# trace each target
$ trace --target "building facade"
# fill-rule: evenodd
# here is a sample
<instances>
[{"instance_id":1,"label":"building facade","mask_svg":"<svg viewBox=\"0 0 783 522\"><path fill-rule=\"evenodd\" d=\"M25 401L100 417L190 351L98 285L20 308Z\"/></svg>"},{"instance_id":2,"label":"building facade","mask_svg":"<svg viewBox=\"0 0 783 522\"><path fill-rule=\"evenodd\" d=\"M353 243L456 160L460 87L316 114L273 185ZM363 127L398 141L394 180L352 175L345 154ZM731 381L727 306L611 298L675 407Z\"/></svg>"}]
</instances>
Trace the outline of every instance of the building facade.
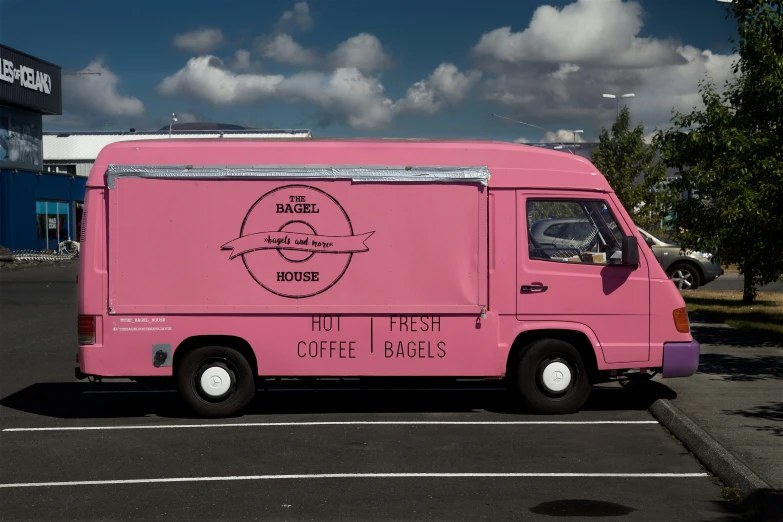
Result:
<instances>
[{"instance_id":1,"label":"building facade","mask_svg":"<svg viewBox=\"0 0 783 522\"><path fill-rule=\"evenodd\" d=\"M61 230L77 240L80 231L86 181L95 160L102 149L109 144L121 141L180 138L196 139L235 138L259 139L264 138L311 138L310 130L267 130L245 129L240 127L213 123L175 125L171 129L152 131L136 131L132 129L127 132L46 132L42 133L43 153L43 175L63 182L55 186L61 191L54 194L61 198L54 200L49 197L56 184L49 184L49 192L43 197L36 200L36 212L47 212L46 219L50 220L51 202L56 201L56 212L66 212L69 221ZM38 248L49 248L49 243L44 244L39 240ZM70 180L70 184L65 184L65 179Z\"/></svg>"},{"instance_id":2,"label":"building facade","mask_svg":"<svg viewBox=\"0 0 783 522\"><path fill-rule=\"evenodd\" d=\"M83 202L84 182L68 175L46 173L43 166L42 115L58 115L62 113L61 67L0 44L0 245L15 250L57 249L59 242L74 235L77 205Z\"/></svg>"},{"instance_id":3,"label":"building facade","mask_svg":"<svg viewBox=\"0 0 783 522\"><path fill-rule=\"evenodd\" d=\"M43 132L43 160L44 170L48 172L87 178L98 153L106 146L114 142L153 139L167 139L171 138L188 139L244 138L249 139L312 138L311 131L306 129L292 130L251 129L230 125L211 123L174 125L171 130L137 131L133 129L126 132Z\"/></svg>"}]
</instances>

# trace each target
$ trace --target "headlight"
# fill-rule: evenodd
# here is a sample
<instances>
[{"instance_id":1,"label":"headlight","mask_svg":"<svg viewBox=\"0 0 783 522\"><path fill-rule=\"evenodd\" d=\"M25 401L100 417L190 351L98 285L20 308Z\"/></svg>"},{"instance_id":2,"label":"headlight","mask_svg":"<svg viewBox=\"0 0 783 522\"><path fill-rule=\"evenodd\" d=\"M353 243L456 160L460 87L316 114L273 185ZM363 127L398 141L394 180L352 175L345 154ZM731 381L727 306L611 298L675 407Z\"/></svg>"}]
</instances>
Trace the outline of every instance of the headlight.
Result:
<instances>
[{"instance_id":1,"label":"headlight","mask_svg":"<svg viewBox=\"0 0 783 522\"><path fill-rule=\"evenodd\" d=\"M695 252L695 254L702 257L706 259L710 259L712 258L712 254L711 253L701 252Z\"/></svg>"}]
</instances>

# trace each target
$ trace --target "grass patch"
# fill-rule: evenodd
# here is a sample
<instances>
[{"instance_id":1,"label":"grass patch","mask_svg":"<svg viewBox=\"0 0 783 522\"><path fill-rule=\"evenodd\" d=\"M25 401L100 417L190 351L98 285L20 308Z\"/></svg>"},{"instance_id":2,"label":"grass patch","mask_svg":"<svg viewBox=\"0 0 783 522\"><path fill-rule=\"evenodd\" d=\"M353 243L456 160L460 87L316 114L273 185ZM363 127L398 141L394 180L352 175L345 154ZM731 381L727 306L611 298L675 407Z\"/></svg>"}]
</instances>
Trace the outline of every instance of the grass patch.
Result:
<instances>
[{"instance_id":1,"label":"grass patch","mask_svg":"<svg viewBox=\"0 0 783 522\"><path fill-rule=\"evenodd\" d=\"M740 329L753 331L778 342L783 344L783 293L773 293L769 292L759 293L755 303L748 305L742 303L742 291L723 291L697 290L682 293L689 311L697 312L713 320L719 321Z\"/></svg>"},{"instance_id":2,"label":"grass patch","mask_svg":"<svg viewBox=\"0 0 783 522\"><path fill-rule=\"evenodd\" d=\"M736 488L728 487L723 487L721 492L721 496L726 500L736 505L740 505L744 499L743 495L740 489Z\"/></svg>"}]
</instances>

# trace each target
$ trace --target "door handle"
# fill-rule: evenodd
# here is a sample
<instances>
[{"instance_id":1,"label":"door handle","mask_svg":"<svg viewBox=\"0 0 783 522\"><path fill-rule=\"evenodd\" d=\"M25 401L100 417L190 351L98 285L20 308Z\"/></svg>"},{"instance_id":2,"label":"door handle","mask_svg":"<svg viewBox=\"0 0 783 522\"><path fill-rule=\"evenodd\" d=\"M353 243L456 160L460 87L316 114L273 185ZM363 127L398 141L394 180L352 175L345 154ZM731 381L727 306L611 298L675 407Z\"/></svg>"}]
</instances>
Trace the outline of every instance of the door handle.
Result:
<instances>
[{"instance_id":1,"label":"door handle","mask_svg":"<svg viewBox=\"0 0 783 522\"><path fill-rule=\"evenodd\" d=\"M536 291L543 292L545 292L548 288L549 287L541 284L535 284L533 285L523 285L521 288L521 293L528 293Z\"/></svg>"}]
</instances>

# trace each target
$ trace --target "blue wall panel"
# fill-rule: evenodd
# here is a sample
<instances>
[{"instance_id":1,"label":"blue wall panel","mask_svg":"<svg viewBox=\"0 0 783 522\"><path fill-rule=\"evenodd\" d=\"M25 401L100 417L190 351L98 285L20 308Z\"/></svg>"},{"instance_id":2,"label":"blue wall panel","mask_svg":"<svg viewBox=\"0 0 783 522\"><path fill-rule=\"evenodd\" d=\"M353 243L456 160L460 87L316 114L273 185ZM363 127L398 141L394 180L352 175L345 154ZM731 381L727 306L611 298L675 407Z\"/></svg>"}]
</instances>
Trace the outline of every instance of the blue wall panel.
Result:
<instances>
[{"instance_id":1,"label":"blue wall panel","mask_svg":"<svg viewBox=\"0 0 783 522\"><path fill-rule=\"evenodd\" d=\"M68 234L74 239L78 238L78 231L74 229L76 224L73 214L73 201L84 202L86 178L81 177L75 178L66 175L50 174L42 174L20 171L0 170L0 244L14 250L38 250L42 248L42 243L38 236L36 205L36 200L45 200L66 202L71 213L71 217L68 227Z\"/></svg>"}]
</instances>

